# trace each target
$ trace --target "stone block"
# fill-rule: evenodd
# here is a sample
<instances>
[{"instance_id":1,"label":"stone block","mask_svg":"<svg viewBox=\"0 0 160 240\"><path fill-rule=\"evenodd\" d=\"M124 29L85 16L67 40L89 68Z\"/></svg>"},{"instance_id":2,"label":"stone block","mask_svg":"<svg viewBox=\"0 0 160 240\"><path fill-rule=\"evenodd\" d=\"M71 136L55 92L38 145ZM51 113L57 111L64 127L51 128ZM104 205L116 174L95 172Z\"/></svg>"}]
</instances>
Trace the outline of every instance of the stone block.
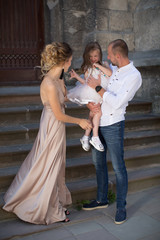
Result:
<instances>
[{"instance_id":1,"label":"stone block","mask_svg":"<svg viewBox=\"0 0 160 240\"><path fill-rule=\"evenodd\" d=\"M98 30L103 30L101 31L106 30L104 31L108 30L108 27L109 23L108 25L109 19L109 11L104 9L97 9L96 15L97 29Z\"/></svg>"},{"instance_id":2,"label":"stone block","mask_svg":"<svg viewBox=\"0 0 160 240\"><path fill-rule=\"evenodd\" d=\"M120 11L111 11L109 15L109 29L112 31L125 31L132 30L133 28L133 20L132 13L128 12Z\"/></svg>"},{"instance_id":3,"label":"stone block","mask_svg":"<svg viewBox=\"0 0 160 240\"><path fill-rule=\"evenodd\" d=\"M153 103L153 112L155 113L159 113L160 115L160 96L155 96Z\"/></svg>"},{"instance_id":4,"label":"stone block","mask_svg":"<svg viewBox=\"0 0 160 240\"><path fill-rule=\"evenodd\" d=\"M95 4L94 1L90 0L86 0L88 1L84 0L79 1L71 0L63 0L63 7L65 11L67 10L82 11L87 11L89 7L90 8L95 8Z\"/></svg>"},{"instance_id":5,"label":"stone block","mask_svg":"<svg viewBox=\"0 0 160 240\"><path fill-rule=\"evenodd\" d=\"M64 32L64 41L70 44L74 51L78 51L77 50L81 51L82 47L83 39L84 32L83 31L79 31L79 32L74 33L74 35L68 32Z\"/></svg>"},{"instance_id":6,"label":"stone block","mask_svg":"<svg viewBox=\"0 0 160 240\"><path fill-rule=\"evenodd\" d=\"M102 51L106 51L107 49L108 44L112 41L116 39L124 39L122 40L126 41L127 45L128 45L129 51L133 51L134 49L134 35L133 33L127 34L129 33L125 34L119 33L101 32L97 32L96 35L96 39L99 43L101 45Z\"/></svg>"},{"instance_id":7,"label":"stone block","mask_svg":"<svg viewBox=\"0 0 160 240\"><path fill-rule=\"evenodd\" d=\"M128 0L128 10L134 12L137 6L141 0Z\"/></svg>"},{"instance_id":8,"label":"stone block","mask_svg":"<svg viewBox=\"0 0 160 240\"><path fill-rule=\"evenodd\" d=\"M135 50L138 51L146 51L160 49L160 1L146 1L146 5L145 2L142 6L141 2L136 9L136 11L134 17L134 22L135 42Z\"/></svg>"},{"instance_id":9,"label":"stone block","mask_svg":"<svg viewBox=\"0 0 160 240\"><path fill-rule=\"evenodd\" d=\"M127 43L129 51L134 51L135 49L135 45L134 40L135 42L134 37L134 33L130 32L132 33L126 33L122 35L122 39Z\"/></svg>"},{"instance_id":10,"label":"stone block","mask_svg":"<svg viewBox=\"0 0 160 240\"><path fill-rule=\"evenodd\" d=\"M97 32L96 35L96 41L98 41L102 49L102 51L107 51L107 47L110 42L116 39L122 38L122 34L121 33L117 33L103 32Z\"/></svg>"},{"instance_id":11,"label":"stone block","mask_svg":"<svg viewBox=\"0 0 160 240\"><path fill-rule=\"evenodd\" d=\"M97 9L98 8L112 10L119 10L117 11L121 10L126 11L128 8L128 0L106 0L108 1L104 0L96 0Z\"/></svg>"},{"instance_id":12,"label":"stone block","mask_svg":"<svg viewBox=\"0 0 160 240\"><path fill-rule=\"evenodd\" d=\"M51 11L50 9L50 27L51 41L63 41L63 24L62 11L59 9L61 9L59 5L60 4L56 4L52 9Z\"/></svg>"},{"instance_id":13,"label":"stone block","mask_svg":"<svg viewBox=\"0 0 160 240\"><path fill-rule=\"evenodd\" d=\"M74 35L77 32L82 31L86 31L87 29L87 32L93 31L93 30L95 27L95 17L92 9L90 9L86 12L78 12L78 13L75 11L69 10L71 11L66 11L64 15L64 31Z\"/></svg>"},{"instance_id":14,"label":"stone block","mask_svg":"<svg viewBox=\"0 0 160 240\"><path fill-rule=\"evenodd\" d=\"M142 75L142 87L140 89L139 96L141 96L145 99L151 99L153 100L157 95L157 100L159 95L160 97L160 87L159 89L160 81L160 76L159 74L160 70L160 66L152 66L150 67L142 67L138 68Z\"/></svg>"}]
</instances>

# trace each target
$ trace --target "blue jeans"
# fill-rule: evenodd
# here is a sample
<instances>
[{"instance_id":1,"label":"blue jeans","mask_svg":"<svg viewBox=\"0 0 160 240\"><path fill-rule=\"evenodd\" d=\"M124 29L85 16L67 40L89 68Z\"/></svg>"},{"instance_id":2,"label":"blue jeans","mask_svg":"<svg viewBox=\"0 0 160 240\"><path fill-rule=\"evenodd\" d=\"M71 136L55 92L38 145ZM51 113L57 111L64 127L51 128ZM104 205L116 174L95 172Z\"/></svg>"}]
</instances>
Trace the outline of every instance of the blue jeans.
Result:
<instances>
[{"instance_id":1,"label":"blue jeans","mask_svg":"<svg viewBox=\"0 0 160 240\"><path fill-rule=\"evenodd\" d=\"M101 152L97 150L94 148L92 148L92 152L93 162L95 166L96 170L97 184L97 201L104 203L105 203L109 200L107 200L108 188L108 180L107 157L107 149L109 152L112 163L113 168L116 176L116 184L117 204L117 208L125 208L126 203L126 199L128 187L128 178L124 160L124 150L123 146L124 134L124 121L122 121L112 125L101 127L99 127L99 136L103 145L104 145L105 151Z\"/></svg>"}]
</instances>

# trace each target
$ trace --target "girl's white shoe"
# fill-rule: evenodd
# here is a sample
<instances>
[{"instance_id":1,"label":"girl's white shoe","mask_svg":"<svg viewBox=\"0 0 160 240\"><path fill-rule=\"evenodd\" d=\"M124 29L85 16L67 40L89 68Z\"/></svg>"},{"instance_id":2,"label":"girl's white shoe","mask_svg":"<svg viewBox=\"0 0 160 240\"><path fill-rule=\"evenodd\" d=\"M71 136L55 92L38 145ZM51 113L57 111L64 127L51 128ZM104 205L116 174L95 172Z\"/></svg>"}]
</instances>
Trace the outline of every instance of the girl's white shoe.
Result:
<instances>
[{"instance_id":1,"label":"girl's white shoe","mask_svg":"<svg viewBox=\"0 0 160 240\"><path fill-rule=\"evenodd\" d=\"M92 137L90 141L89 142L99 151L103 152L104 151L104 147L99 138L100 137Z\"/></svg>"},{"instance_id":2,"label":"girl's white shoe","mask_svg":"<svg viewBox=\"0 0 160 240\"><path fill-rule=\"evenodd\" d=\"M80 140L81 144L82 144L82 148L86 151L89 151L90 149L89 138L82 137Z\"/></svg>"}]
</instances>

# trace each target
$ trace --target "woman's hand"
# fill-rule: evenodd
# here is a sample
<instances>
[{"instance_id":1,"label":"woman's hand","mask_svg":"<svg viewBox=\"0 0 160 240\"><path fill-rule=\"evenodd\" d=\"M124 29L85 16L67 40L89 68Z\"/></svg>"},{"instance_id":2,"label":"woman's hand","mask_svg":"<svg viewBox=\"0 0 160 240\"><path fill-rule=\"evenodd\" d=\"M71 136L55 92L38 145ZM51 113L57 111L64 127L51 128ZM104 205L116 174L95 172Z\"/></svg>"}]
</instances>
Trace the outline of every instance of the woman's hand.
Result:
<instances>
[{"instance_id":1,"label":"woman's hand","mask_svg":"<svg viewBox=\"0 0 160 240\"><path fill-rule=\"evenodd\" d=\"M100 103L96 104L92 102L89 102L87 105L87 106L91 112L95 115L96 114L101 110L101 106Z\"/></svg>"},{"instance_id":2,"label":"woman's hand","mask_svg":"<svg viewBox=\"0 0 160 240\"><path fill-rule=\"evenodd\" d=\"M75 78L77 79L79 76L73 69L69 72L71 77L70 78L70 79Z\"/></svg>"},{"instance_id":3,"label":"woman's hand","mask_svg":"<svg viewBox=\"0 0 160 240\"><path fill-rule=\"evenodd\" d=\"M88 129L92 129L92 125L90 121L86 119L80 119L80 121L79 125L82 129L87 130Z\"/></svg>"}]
</instances>

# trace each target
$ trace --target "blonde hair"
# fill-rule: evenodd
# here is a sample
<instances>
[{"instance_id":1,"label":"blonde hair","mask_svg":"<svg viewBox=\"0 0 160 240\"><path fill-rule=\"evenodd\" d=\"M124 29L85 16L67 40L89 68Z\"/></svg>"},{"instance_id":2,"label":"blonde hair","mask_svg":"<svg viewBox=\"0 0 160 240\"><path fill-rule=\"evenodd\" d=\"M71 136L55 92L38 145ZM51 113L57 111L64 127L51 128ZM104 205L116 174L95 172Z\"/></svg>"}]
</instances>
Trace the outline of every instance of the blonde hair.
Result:
<instances>
[{"instance_id":1,"label":"blonde hair","mask_svg":"<svg viewBox=\"0 0 160 240\"><path fill-rule=\"evenodd\" d=\"M66 61L72 56L72 50L68 44L64 42L63 43L59 42L53 42L50 44L46 45L42 53L41 54L41 67L42 77L46 75L52 68L52 67L57 66L64 63Z\"/></svg>"}]
</instances>

